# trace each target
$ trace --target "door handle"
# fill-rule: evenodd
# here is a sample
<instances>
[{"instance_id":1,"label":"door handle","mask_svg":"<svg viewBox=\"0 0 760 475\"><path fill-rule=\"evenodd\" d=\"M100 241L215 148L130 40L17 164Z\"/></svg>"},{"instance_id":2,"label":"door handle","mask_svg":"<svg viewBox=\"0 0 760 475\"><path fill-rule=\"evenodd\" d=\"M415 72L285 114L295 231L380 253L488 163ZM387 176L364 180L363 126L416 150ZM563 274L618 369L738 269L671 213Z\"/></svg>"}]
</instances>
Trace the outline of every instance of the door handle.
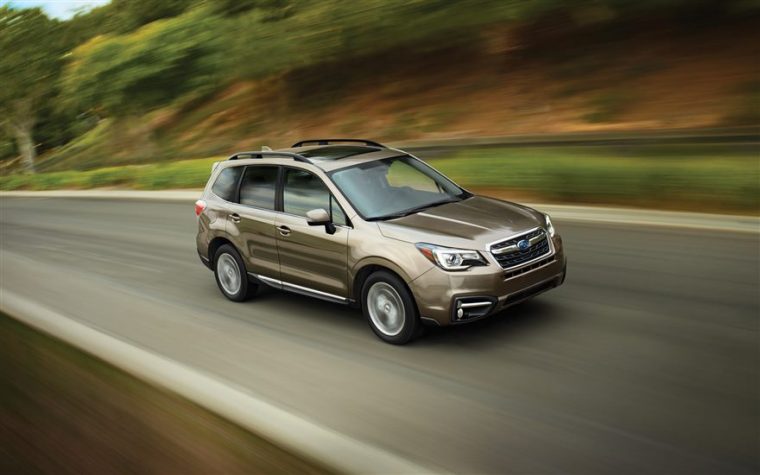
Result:
<instances>
[{"instance_id":1,"label":"door handle","mask_svg":"<svg viewBox=\"0 0 760 475\"><path fill-rule=\"evenodd\" d=\"M290 234L291 233L291 229L288 227L284 225L280 225L282 226L278 226L277 228L279 232L282 236L286 236Z\"/></svg>"},{"instance_id":2,"label":"door handle","mask_svg":"<svg viewBox=\"0 0 760 475\"><path fill-rule=\"evenodd\" d=\"M230 220L235 223L239 223L241 220L241 219L240 215L236 213L232 213L230 216Z\"/></svg>"}]
</instances>

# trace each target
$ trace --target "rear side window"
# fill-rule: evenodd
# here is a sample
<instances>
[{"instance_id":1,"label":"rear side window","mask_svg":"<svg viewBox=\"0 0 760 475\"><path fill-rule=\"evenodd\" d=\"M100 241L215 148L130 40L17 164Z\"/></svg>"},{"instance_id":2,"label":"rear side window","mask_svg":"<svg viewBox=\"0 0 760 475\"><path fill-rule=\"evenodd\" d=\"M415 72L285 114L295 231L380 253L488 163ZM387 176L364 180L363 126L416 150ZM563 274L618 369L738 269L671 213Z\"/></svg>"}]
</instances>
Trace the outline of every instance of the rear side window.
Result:
<instances>
[{"instance_id":1,"label":"rear side window","mask_svg":"<svg viewBox=\"0 0 760 475\"><path fill-rule=\"evenodd\" d=\"M271 210L275 210L275 195L278 173L278 167L274 166L248 166L243 177L240 190L240 204Z\"/></svg>"},{"instance_id":2,"label":"rear side window","mask_svg":"<svg viewBox=\"0 0 760 475\"><path fill-rule=\"evenodd\" d=\"M238 183L243 167L238 166L236 167L229 167L221 171L212 187L212 192L217 196L227 201L234 202Z\"/></svg>"}]
</instances>

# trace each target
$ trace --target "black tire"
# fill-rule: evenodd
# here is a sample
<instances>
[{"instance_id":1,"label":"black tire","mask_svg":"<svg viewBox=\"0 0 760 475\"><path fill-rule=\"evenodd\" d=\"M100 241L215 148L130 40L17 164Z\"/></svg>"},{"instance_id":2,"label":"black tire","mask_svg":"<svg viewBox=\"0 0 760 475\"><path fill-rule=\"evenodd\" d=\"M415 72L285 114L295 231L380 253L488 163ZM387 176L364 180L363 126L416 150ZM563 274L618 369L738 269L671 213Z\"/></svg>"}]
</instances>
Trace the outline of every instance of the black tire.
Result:
<instances>
[{"instance_id":1,"label":"black tire","mask_svg":"<svg viewBox=\"0 0 760 475\"><path fill-rule=\"evenodd\" d=\"M418 335L421 326L416 305L412 295L402 280L392 273L385 271L376 271L367 278L363 284L362 289L362 310L364 315L368 322L370 327L377 336L385 342L398 345L402 345L407 343ZM370 304L368 296L371 289L378 283L386 284L394 289L403 306L403 322L399 325L401 330L397 332L387 332L376 324L370 312L369 306ZM384 289L388 290L386 286Z\"/></svg>"},{"instance_id":2,"label":"black tire","mask_svg":"<svg viewBox=\"0 0 760 475\"><path fill-rule=\"evenodd\" d=\"M247 300L255 294L258 289L258 285L249 281L246 269L242 259L236 249L228 244L220 246L214 256L213 267L216 282L222 294L230 300L240 302ZM223 285L220 274L223 270L219 268L232 262L236 264L239 277L239 284L236 292L231 292ZM229 258L233 259L230 262Z\"/></svg>"}]
</instances>

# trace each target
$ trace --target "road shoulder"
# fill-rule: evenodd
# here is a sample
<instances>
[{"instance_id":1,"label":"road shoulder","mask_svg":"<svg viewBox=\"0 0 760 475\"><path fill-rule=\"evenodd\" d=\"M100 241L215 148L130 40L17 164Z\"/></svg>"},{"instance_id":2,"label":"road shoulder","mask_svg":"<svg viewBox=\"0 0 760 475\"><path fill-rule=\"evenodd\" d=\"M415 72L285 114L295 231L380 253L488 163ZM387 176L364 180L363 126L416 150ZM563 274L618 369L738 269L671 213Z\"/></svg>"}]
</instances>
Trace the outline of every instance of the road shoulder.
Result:
<instances>
[{"instance_id":1,"label":"road shoulder","mask_svg":"<svg viewBox=\"0 0 760 475\"><path fill-rule=\"evenodd\" d=\"M29 300L7 289L1 289L0 309L17 320L85 351L122 370L147 382L172 391L289 451L341 472L356 473L428 473L437 472L387 452L311 422L197 370L145 350L78 322L49 308Z\"/></svg>"}]
</instances>

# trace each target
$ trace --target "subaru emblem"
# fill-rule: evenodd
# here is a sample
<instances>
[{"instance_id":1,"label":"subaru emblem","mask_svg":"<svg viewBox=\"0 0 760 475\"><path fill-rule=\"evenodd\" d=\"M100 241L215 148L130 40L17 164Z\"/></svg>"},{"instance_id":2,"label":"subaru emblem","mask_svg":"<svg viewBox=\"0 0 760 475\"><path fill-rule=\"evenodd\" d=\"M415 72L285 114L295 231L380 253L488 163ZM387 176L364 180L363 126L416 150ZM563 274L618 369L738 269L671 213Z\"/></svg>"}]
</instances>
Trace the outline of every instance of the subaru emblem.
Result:
<instances>
[{"instance_id":1,"label":"subaru emblem","mask_svg":"<svg viewBox=\"0 0 760 475\"><path fill-rule=\"evenodd\" d=\"M517 243L518 250L524 251L526 250L530 247L530 243L529 240L525 239L521 240Z\"/></svg>"}]
</instances>

